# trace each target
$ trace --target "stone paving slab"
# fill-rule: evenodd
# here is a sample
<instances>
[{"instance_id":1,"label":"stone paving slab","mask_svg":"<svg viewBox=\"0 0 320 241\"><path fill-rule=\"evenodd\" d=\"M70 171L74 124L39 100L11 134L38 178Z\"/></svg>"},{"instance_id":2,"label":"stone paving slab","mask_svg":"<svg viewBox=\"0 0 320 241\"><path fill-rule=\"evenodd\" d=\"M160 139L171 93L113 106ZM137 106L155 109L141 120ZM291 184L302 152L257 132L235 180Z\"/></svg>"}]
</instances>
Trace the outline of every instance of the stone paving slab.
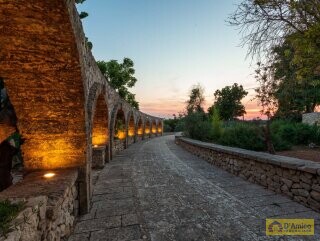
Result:
<instances>
[{"instance_id":1,"label":"stone paving slab","mask_svg":"<svg viewBox=\"0 0 320 241\"><path fill-rule=\"evenodd\" d=\"M174 136L164 136L133 145L114 158L98 175L95 182L92 206L90 213L81 217L76 225L74 234L70 237L70 241L85 240L91 241L100 240L113 240L124 241L128 240L181 241L202 240L217 241L292 240L320 240L320 215L286 197L272 192L259 185L253 184L209 164L203 160L190 154L174 144ZM284 237L266 237L265 232L265 221L267 217L292 218L314 218L316 223L316 236Z\"/></svg>"}]
</instances>

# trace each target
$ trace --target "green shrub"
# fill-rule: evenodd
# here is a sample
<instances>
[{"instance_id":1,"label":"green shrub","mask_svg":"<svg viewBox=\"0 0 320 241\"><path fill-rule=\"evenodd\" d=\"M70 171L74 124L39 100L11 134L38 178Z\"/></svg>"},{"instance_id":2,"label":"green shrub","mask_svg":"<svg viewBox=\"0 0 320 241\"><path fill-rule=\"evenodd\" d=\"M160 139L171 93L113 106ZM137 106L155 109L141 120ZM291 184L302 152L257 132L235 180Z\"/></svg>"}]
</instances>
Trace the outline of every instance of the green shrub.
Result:
<instances>
[{"instance_id":1,"label":"green shrub","mask_svg":"<svg viewBox=\"0 0 320 241\"><path fill-rule=\"evenodd\" d=\"M288 142L287 140L282 138L281 135L280 135L276 133L271 133L272 143L275 150L276 151L281 151L288 150L292 148L292 143Z\"/></svg>"},{"instance_id":2,"label":"green shrub","mask_svg":"<svg viewBox=\"0 0 320 241\"><path fill-rule=\"evenodd\" d=\"M175 127L174 131L177 132L182 132L185 128L185 124L184 119L183 121L182 119L178 121Z\"/></svg>"},{"instance_id":3,"label":"green shrub","mask_svg":"<svg viewBox=\"0 0 320 241\"><path fill-rule=\"evenodd\" d=\"M222 125L223 121L222 123L219 112L217 108L214 108L213 111L211 118L212 128L212 139L216 141L218 141L221 136L223 131Z\"/></svg>"},{"instance_id":4,"label":"green shrub","mask_svg":"<svg viewBox=\"0 0 320 241\"><path fill-rule=\"evenodd\" d=\"M232 125L228 124L230 125L224 129L223 134L220 138L219 141L220 144L230 146L246 149L258 151L262 151L266 149L265 146L263 134L262 129L258 126L252 124L244 123L233 123Z\"/></svg>"},{"instance_id":5,"label":"green shrub","mask_svg":"<svg viewBox=\"0 0 320 241\"><path fill-rule=\"evenodd\" d=\"M312 142L318 145L320 145L320 126L314 125L315 126L311 126L311 138L310 136L311 142Z\"/></svg>"},{"instance_id":6,"label":"green shrub","mask_svg":"<svg viewBox=\"0 0 320 241\"><path fill-rule=\"evenodd\" d=\"M276 120L278 121L273 121L271 125L271 132L276 144L282 146L280 149L282 150L286 147L284 146L293 145L307 145L311 142L316 142L320 139L317 138L318 132L318 127L314 127L307 124L301 123L296 123L280 120Z\"/></svg>"},{"instance_id":7,"label":"green shrub","mask_svg":"<svg viewBox=\"0 0 320 241\"><path fill-rule=\"evenodd\" d=\"M24 203L11 203L11 202L7 200L5 201L0 201L0 228L1 234L5 236L7 233L11 231L10 228L10 223L16 218L19 213L23 208L24 207Z\"/></svg>"},{"instance_id":8,"label":"green shrub","mask_svg":"<svg viewBox=\"0 0 320 241\"><path fill-rule=\"evenodd\" d=\"M212 126L205 114L206 113L200 112L189 113L185 118L184 125L184 131L186 135L193 139L204 141L206 141L211 140L212 132Z\"/></svg>"},{"instance_id":9,"label":"green shrub","mask_svg":"<svg viewBox=\"0 0 320 241\"><path fill-rule=\"evenodd\" d=\"M300 145L308 145L311 141L312 143L313 130L312 126L311 126L307 124L301 123L297 123L296 126L296 140L295 144Z\"/></svg>"},{"instance_id":10,"label":"green shrub","mask_svg":"<svg viewBox=\"0 0 320 241\"><path fill-rule=\"evenodd\" d=\"M297 131L296 126L292 123L283 123L283 124L279 126L279 129L277 133L274 133L274 135L279 136L282 140L291 144L296 144L297 142Z\"/></svg>"}]
</instances>

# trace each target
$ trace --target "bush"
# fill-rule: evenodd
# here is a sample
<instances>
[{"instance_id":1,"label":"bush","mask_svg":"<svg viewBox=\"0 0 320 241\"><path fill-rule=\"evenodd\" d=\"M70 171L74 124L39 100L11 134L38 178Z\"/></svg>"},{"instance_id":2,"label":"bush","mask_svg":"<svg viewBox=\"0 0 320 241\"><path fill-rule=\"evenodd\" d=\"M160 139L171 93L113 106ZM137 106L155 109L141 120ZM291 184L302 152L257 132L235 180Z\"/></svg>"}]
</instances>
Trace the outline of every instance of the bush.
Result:
<instances>
[{"instance_id":1,"label":"bush","mask_svg":"<svg viewBox=\"0 0 320 241\"><path fill-rule=\"evenodd\" d=\"M225 128L222 136L220 137L219 142L220 144L230 146L246 149L258 151L263 151L266 149L262 129L258 126L252 124L244 123L233 123L231 126L229 122L229 127Z\"/></svg>"},{"instance_id":2,"label":"bush","mask_svg":"<svg viewBox=\"0 0 320 241\"><path fill-rule=\"evenodd\" d=\"M275 141L278 145L283 146L281 150L286 147L284 146L293 145L307 145L311 142L313 142L317 143L319 140L317 136L318 136L318 131L319 127L315 126L311 126L307 124L301 123L296 123L284 121L274 121L271 125L271 132L272 136L276 139Z\"/></svg>"},{"instance_id":3,"label":"bush","mask_svg":"<svg viewBox=\"0 0 320 241\"><path fill-rule=\"evenodd\" d=\"M178 123L177 121L177 123L174 130L176 132L182 132L185 128L185 124L184 120L180 119Z\"/></svg>"},{"instance_id":4,"label":"bush","mask_svg":"<svg viewBox=\"0 0 320 241\"><path fill-rule=\"evenodd\" d=\"M183 121L185 134L191 138L203 141L213 141L218 144L219 144L257 151L266 151L267 147L266 146L265 134L263 130L263 125L265 125L265 121L254 122L242 121L235 121L221 122L217 113L212 115L210 118L203 112L196 112L187 115ZM273 145L276 151L289 150L294 145L307 145L312 142L320 145L320 126L311 126L306 124L293 122L282 120L273 120L270 125L270 132Z\"/></svg>"},{"instance_id":5,"label":"bush","mask_svg":"<svg viewBox=\"0 0 320 241\"><path fill-rule=\"evenodd\" d=\"M218 109L216 108L214 108L211 118L212 128L212 139L216 141L218 141L221 136L223 131L222 124L223 122L221 120Z\"/></svg>"},{"instance_id":6,"label":"bush","mask_svg":"<svg viewBox=\"0 0 320 241\"><path fill-rule=\"evenodd\" d=\"M18 203L16 204L11 202L7 200L3 201L0 201L0 236L1 234L5 236L7 233L11 231L10 228L10 222L16 218L16 217L23 208L24 207L24 203Z\"/></svg>"},{"instance_id":7,"label":"bush","mask_svg":"<svg viewBox=\"0 0 320 241\"><path fill-rule=\"evenodd\" d=\"M301 123L297 123L296 126L296 141L294 144L300 145L300 144L304 145L308 145L310 142L314 142L312 140L313 133L312 126L311 126L307 124Z\"/></svg>"},{"instance_id":8,"label":"bush","mask_svg":"<svg viewBox=\"0 0 320 241\"><path fill-rule=\"evenodd\" d=\"M184 125L185 134L191 138L194 139L203 141L207 141L212 139L212 126L205 114L206 113L200 112L189 113L185 118Z\"/></svg>"}]
</instances>

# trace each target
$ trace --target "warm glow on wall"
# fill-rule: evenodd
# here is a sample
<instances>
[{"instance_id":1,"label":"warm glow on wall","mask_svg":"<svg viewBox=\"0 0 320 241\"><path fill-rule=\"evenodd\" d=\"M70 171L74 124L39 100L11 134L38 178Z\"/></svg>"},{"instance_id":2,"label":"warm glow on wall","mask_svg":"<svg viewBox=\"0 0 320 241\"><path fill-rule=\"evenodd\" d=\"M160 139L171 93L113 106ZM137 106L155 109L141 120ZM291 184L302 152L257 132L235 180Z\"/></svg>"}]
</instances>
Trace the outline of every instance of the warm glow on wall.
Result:
<instances>
[{"instance_id":1,"label":"warm glow on wall","mask_svg":"<svg viewBox=\"0 0 320 241\"><path fill-rule=\"evenodd\" d=\"M132 137L133 136L135 135L135 131L131 129L129 129L128 132L128 136Z\"/></svg>"},{"instance_id":2,"label":"warm glow on wall","mask_svg":"<svg viewBox=\"0 0 320 241\"><path fill-rule=\"evenodd\" d=\"M98 145L98 146L107 144L108 142L108 138L106 134L102 133L98 134L99 133L94 133L93 137L92 138L92 145Z\"/></svg>"},{"instance_id":3,"label":"warm glow on wall","mask_svg":"<svg viewBox=\"0 0 320 241\"><path fill-rule=\"evenodd\" d=\"M152 128L152 133L157 133L157 132L156 128Z\"/></svg>"},{"instance_id":4,"label":"warm glow on wall","mask_svg":"<svg viewBox=\"0 0 320 241\"><path fill-rule=\"evenodd\" d=\"M160 127L158 127L158 133L161 133L162 132L162 128Z\"/></svg>"},{"instance_id":5,"label":"warm glow on wall","mask_svg":"<svg viewBox=\"0 0 320 241\"><path fill-rule=\"evenodd\" d=\"M42 168L45 169L61 168L65 167L70 166L70 162L69 164L68 161L67 157L69 157L71 153L72 154L73 154L74 148L67 140L63 139L56 139L52 140L47 140L39 143L38 148L32 150L31 156L41 156L43 165Z\"/></svg>"},{"instance_id":6,"label":"warm glow on wall","mask_svg":"<svg viewBox=\"0 0 320 241\"><path fill-rule=\"evenodd\" d=\"M137 133L139 134L137 135L143 135L143 129L141 128L139 128Z\"/></svg>"},{"instance_id":7,"label":"warm glow on wall","mask_svg":"<svg viewBox=\"0 0 320 241\"><path fill-rule=\"evenodd\" d=\"M125 131L118 131L118 133L114 136L121 140L122 140L126 138L126 134Z\"/></svg>"},{"instance_id":8,"label":"warm glow on wall","mask_svg":"<svg viewBox=\"0 0 320 241\"><path fill-rule=\"evenodd\" d=\"M146 129L145 132L145 134L149 134L150 133L150 129Z\"/></svg>"}]
</instances>

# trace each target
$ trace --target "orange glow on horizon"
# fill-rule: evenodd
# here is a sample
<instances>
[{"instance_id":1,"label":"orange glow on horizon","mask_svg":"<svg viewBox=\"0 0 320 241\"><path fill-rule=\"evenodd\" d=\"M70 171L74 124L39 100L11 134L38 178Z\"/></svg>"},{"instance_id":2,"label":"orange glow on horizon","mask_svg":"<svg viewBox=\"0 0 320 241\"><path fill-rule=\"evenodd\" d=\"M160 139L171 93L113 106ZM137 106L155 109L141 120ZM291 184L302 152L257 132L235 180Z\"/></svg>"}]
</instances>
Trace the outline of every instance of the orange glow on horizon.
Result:
<instances>
[{"instance_id":1,"label":"orange glow on horizon","mask_svg":"<svg viewBox=\"0 0 320 241\"><path fill-rule=\"evenodd\" d=\"M173 114L184 113L185 108L186 106L185 102L177 100L178 101L174 102L171 100L166 101L164 100L158 101L160 102L141 103L141 108L140 106L141 111L149 113L156 116L167 118L173 118ZM255 100L252 101L252 96L248 96L241 102L244 104L247 114L245 114L244 119L246 120L250 120L255 118L266 119L265 115L261 115L261 111L260 113L261 108ZM208 101L204 108L206 111L212 104L212 103Z\"/></svg>"}]
</instances>

